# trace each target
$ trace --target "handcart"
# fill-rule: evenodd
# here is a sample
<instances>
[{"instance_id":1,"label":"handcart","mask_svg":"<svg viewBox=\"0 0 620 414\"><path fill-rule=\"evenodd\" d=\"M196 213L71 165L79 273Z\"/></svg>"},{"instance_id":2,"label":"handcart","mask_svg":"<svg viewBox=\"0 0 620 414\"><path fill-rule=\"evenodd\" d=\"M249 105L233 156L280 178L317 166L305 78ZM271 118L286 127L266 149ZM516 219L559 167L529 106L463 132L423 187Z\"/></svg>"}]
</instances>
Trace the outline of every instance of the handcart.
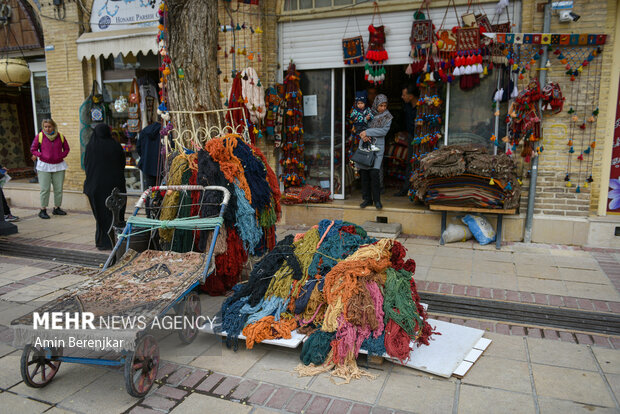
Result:
<instances>
[{"instance_id":1,"label":"handcart","mask_svg":"<svg viewBox=\"0 0 620 414\"><path fill-rule=\"evenodd\" d=\"M172 308L185 319L196 321L201 314L200 300L194 289L214 272L214 249L230 194L226 188L217 186L180 185L151 187L144 192L136 204L135 209L99 275L66 294L47 303L31 313L13 321L14 345L24 347L21 359L21 376L28 386L38 388L48 385L56 375L62 362L123 367L127 392L132 396L141 397L147 394L156 379L160 359L157 341L148 331L154 321L162 317ZM219 210L218 216L181 218L167 221L138 217L138 213L151 193L161 191L200 192L200 209L205 208L205 195L211 191L222 192L221 202L209 205L212 212ZM154 229L213 230L207 253L192 252L184 253L150 250L138 253L128 248L131 235L136 233L136 228L143 233ZM86 356L63 356L63 345L73 340L73 349L105 352L104 358ZM177 333L183 343L191 343L198 334L198 323L184 325ZM111 265L124 239L125 253L117 264ZM40 329L46 322L62 329ZM92 317L95 329L91 329L85 321ZM115 320L121 322L121 329L116 329Z\"/></svg>"}]
</instances>

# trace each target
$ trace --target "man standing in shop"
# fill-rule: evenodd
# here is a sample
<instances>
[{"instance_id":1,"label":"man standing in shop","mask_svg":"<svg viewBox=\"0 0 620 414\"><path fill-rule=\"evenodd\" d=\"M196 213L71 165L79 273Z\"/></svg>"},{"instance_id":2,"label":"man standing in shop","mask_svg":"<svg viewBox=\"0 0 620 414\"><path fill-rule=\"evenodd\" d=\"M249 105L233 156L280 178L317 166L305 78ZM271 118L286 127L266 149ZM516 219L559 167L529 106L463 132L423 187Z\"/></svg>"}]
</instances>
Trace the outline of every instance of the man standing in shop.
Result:
<instances>
[{"instance_id":1,"label":"man standing in shop","mask_svg":"<svg viewBox=\"0 0 620 414\"><path fill-rule=\"evenodd\" d=\"M400 190L393 195L397 196L407 196L410 184L409 180L411 173L411 159L413 150L412 139L414 135L416 112L416 102L419 96L419 92L414 84L409 84L404 86L403 85L401 97L404 103L403 106L403 116L405 129L408 135L408 147L406 161L407 168L405 175L405 180Z\"/></svg>"}]
</instances>

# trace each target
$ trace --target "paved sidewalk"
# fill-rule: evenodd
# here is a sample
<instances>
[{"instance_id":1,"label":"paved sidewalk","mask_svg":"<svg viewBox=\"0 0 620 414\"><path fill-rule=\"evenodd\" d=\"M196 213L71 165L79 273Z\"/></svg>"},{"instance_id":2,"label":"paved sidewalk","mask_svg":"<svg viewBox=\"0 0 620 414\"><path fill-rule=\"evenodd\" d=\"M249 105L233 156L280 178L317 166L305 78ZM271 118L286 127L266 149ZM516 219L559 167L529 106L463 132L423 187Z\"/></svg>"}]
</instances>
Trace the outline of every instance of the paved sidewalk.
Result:
<instances>
[{"instance_id":1,"label":"paved sidewalk","mask_svg":"<svg viewBox=\"0 0 620 414\"><path fill-rule=\"evenodd\" d=\"M36 217L37 210L13 209L13 213L20 216L19 233L7 239L33 246L33 259L0 256L0 406L3 412L91 413L95 411L145 413L219 412L242 413L294 412L315 413L380 413L405 412L426 413L513 412L517 413L592 412L613 413L620 412L620 338L510 323L435 315L441 319L485 329L493 343L463 379L443 379L386 362L369 370L378 377L374 380L359 380L347 385L335 385L327 375L299 379L292 369L299 363L299 351L263 345L247 351L243 346L235 353L224 346L218 337L203 334L191 345L182 347L176 335L160 333L159 341L162 363L157 388L145 399L134 399L125 392L123 374L118 370L64 363L54 381L44 389L27 388L19 375L19 351L10 347L11 333L7 327L11 320L34 309L38 304L56 297L95 274L95 269L36 260L36 246L45 246L94 251L94 221L90 214L72 211L66 216L44 221ZM439 247L436 239L400 237L417 263L416 278L421 291L540 304L555 307L614 313L620 313L618 289L620 274L620 252L551 246L510 244L501 251L468 243ZM204 314L216 313L223 299L201 295ZM280 228L278 236L296 229Z\"/></svg>"}]
</instances>

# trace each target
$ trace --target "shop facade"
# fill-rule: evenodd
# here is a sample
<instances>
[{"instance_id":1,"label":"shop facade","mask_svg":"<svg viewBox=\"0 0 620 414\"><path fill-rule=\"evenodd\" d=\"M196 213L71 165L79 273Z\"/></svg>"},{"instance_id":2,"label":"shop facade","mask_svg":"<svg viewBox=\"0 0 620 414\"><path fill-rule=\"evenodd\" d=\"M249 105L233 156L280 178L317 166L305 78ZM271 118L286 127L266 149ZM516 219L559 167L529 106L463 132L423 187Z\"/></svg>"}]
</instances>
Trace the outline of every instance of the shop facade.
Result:
<instances>
[{"instance_id":1,"label":"shop facade","mask_svg":"<svg viewBox=\"0 0 620 414\"><path fill-rule=\"evenodd\" d=\"M330 190L338 204L303 207L316 209L316 215L290 208L284 217L288 224L302 223L304 217L341 217L355 221L374 220L377 212L364 212L345 204L352 191L351 172L346 169L346 119L355 90L368 87L363 78L363 64L348 66L343 63L341 41L345 35L361 34L366 40L373 13L373 3L365 2L350 8L354 1L280 0L260 2L259 8L244 4L231 15L250 26L263 28L260 37L238 34L233 45L231 34L221 33L218 61L222 102L226 101L231 71L254 66L266 87L282 80L284 70L292 60L300 71L302 92L309 97L316 114L304 116L305 135L309 183ZM600 79L595 79L599 89L599 114L596 129L597 143L592 170L593 183L578 194L564 182L566 166L566 137L570 120L566 112L543 121L545 151L540 158L532 241L552 243L614 245L616 218L609 213L608 185L612 168L612 148L618 86L618 6L613 0L598 2L574 1L574 11L582 17L578 22L560 23L557 15L552 16L551 33L603 33L607 35ZM65 4L66 17L62 20L47 20L43 28L51 113L72 144L66 186L76 192L81 189L84 177L80 165L79 106L91 92L93 80L104 86L104 96L110 104L130 86L129 80L155 70L157 46L154 39L155 28L144 23L141 27L116 25L99 15L103 7L95 2L83 2L88 14L74 3ZM489 135L501 136L503 122L496 122L490 96L495 89L494 77L488 76L475 90L464 92L455 84L445 86L443 96L446 102L444 143L478 142L500 151L489 142ZM400 86L409 81L404 70L411 61L409 37L414 13L420 6L407 1L379 1L382 23L388 28L385 45L390 57L385 63L388 74L382 87L388 94L395 114L400 110ZM437 236L439 227L439 216L411 203L411 208L386 208L382 215L402 223L407 233ZM536 33L542 30L543 14L534 0L510 1L509 16L513 32ZM433 2L429 14L436 26L453 27L458 16L467 10L467 2L458 0L455 11L446 12L447 1ZM505 221L505 240L522 240L529 182L525 179L521 213ZM273 168L277 168L279 153L267 137L259 143ZM496 2L482 1L476 7L494 19ZM53 5L31 3L40 15L54 16ZM221 22L228 22L232 18L226 2L219 2ZM249 59L250 54L228 53L234 45L237 53L243 48L261 55L261 59ZM91 21L85 30L75 21ZM560 79L559 85L568 87L567 79ZM499 21L504 22L507 16L503 13Z\"/></svg>"},{"instance_id":2,"label":"shop facade","mask_svg":"<svg viewBox=\"0 0 620 414\"><path fill-rule=\"evenodd\" d=\"M3 7L3 16L8 17L10 23L5 26L0 24L0 30L2 34L0 44L0 56L2 60L15 58L22 59L26 62L30 70L30 80L19 86L10 86L0 81L0 124L2 128L0 132L0 164L12 170L12 177L16 178L34 176L33 163L30 158L30 147L34 134L38 130L42 120L50 117L50 106L46 67L44 52L43 34L39 17L28 2L21 0L6 1Z\"/></svg>"},{"instance_id":3,"label":"shop facade","mask_svg":"<svg viewBox=\"0 0 620 414\"><path fill-rule=\"evenodd\" d=\"M582 18L574 22L560 22L558 12L552 12L550 33L603 33L607 35L600 76L592 80L588 91L581 85L589 100L598 102L598 121L595 128L596 148L591 171L593 182L576 190L577 185L567 186L567 159L571 118L566 109L563 113L543 118L544 151L539 160L532 240L540 242L603 245L616 245L614 233L615 219L606 213L611 199L607 198L617 95L617 47L618 10L615 2L577 1L572 10ZM343 86L325 91L333 96L323 101L333 117L341 117L352 105L352 90L360 86L355 84L355 69L343 63L340 39L361 34L366 40L374 12L372 4L360 4L352 9L339 2L298 2L284 1L279 22L280 63L283 67L291 59L301 72L317 77L320 72L334 72L328 79ZM485 144L494 151L503 150L502 146L496 147L488 140L491 134L502 137L506 107L499 108L502 116L498 123L491 106L493 93L496 88L491 76L471 91L461 91L456 81L446 86L445 95L446 105L443 144L470 142ZM390 57L384 64L403 67L411 62L409 41L414 12L420 7L393 1L379 1L382 22L386 27L386 48ZM343 129L322 132L321 138L330 144L324 153L333 155L330 163L323 167L321 175L328 176L335 198L348 196L339 185L345 169L339 161L345 136ZM533 1L510 2L508 11L513 33L541 33L543 24L543 10ZM437 235L438 217L412 207L411 214L401 216L400 221L406 227L412 227L415 234ZM456 13L451 9L446 13L447 2L432 2L429 15L436 27L452 28L456 23L456 18L467 11L469 3L456 1ZM529 182L527 173L524 177L520 214L508 219L507 240L521 240L523 236ZM569 77L563 76L564 68L554 65L547 76L568 92L572 89ZM479 2L472 11L485 12L492 21L497 2ZM382 90L398 89L402 84L390 85L389 72ZM376 214L359 211L359 215L373 219ZM326 35L319 38L307 35L316 31ZM568 172L577 177L578 169L574 166ZM497 21L504 22L508 16L504 13ZM311 143L317 138L311 135L306 137ZM406 226L405 221L414 221L414 226ZM343 217L351 218L345 209ZM398 101L394 107L398 112Z\"/></svg>"}]
</instances>

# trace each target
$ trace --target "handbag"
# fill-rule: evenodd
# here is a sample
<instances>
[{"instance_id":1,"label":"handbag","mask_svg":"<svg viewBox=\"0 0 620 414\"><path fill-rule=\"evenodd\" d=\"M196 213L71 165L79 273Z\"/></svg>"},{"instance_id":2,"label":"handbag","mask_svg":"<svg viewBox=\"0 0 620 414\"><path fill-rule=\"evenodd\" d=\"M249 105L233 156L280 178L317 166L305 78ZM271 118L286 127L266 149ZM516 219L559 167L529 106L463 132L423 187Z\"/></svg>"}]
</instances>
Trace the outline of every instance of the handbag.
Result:
<instances>
[{"instance_id":1,"label":"handbag","mask_svg":"<svg viewBox=\"0 0 620 414\"><path fill-rule=\"evenodd\" d=\"M359 63L363 61L365 53L364 48L364 44L363 39L357 18L353 16L356 21L358 29L358 35L351 37L346 37L348 25L352 15L352 10L349 16L345 27L344 36L342 40L343 58L345 64L348 65Z\"/></svg>"},{"instance_id":2,"label":"handbag","mask_svg":"<svg viewBox=\"0 0 620 414\"><path fill-rule=\"evenodd\" d=\"M130 89L129 98L129 103L134 104L139 104L140 102L140 95L138 85L136 79L137 78L134 78L131 85Z\"/></svg>"},{"instance_id":3,"label":"handbag","mask_svg":"<svg viewBox=\"0 0 620 414\"><path fill-rule=\"evenodd\" d=\"M351 160L360 165L364 167L372 167L376 158L376 154L374 151L370 151L358 148L354 154L352 155Z\"/></svg>"},{"instance_id":4,"label":"handbag","mask_svg":"<svg viewBox=\"0 0 620 414\"><path fill-rule=\"evenodd\" d=\"M136 79L134 77L130 90L129 101L133 104L128 107L128 119L127 123L128 131L132 133L136 133L140 132L141 128L141 114L139 105L140 101L140 96L138 87Z\"/></svg>"},{"instance_id":5,"label":"handbag","mask_svg":"<svg viewBox=\"0 0 620 414\"><path fill-rule=\"evenodd\" d=\"M104 122L103 95L99 91L99 86L97 81L93 79L92 91L91 89L92 104L90 110L90 115L92 123L100 122Z\"/></svg>"}]
</instances>

